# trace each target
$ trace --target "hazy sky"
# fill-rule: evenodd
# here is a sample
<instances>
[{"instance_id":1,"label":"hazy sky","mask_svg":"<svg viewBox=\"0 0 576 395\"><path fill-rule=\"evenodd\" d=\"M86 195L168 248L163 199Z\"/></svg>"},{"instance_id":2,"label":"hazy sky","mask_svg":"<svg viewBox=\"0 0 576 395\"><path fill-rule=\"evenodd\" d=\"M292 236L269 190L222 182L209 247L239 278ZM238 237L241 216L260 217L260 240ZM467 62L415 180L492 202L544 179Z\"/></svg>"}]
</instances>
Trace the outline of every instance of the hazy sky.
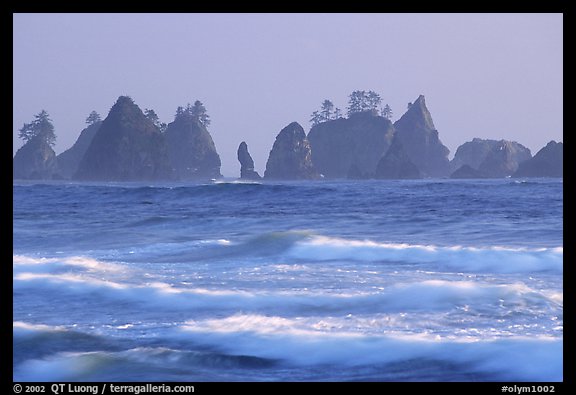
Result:
<instances>
[{"instance_id":1,"label":"hazy sky","mask_svg":"<svg viewBox=\"0 0 576 395\"><path fill-rule=\"evenodd\" d=\"M72 146L84 126L87 115L94 109L105 117L119 95L130 95L141 109L153 108L164 123L172 122L176 107L199 99L205 104L212 121L210 131L222 160L222 173L226 176L240 176L236 153L239 143L245 140L261 175L277 132L291 122L297 120L308 132L310 115L326 97L345 110L348 95L354 90L374 90L393 108L395 122L404 112L407 104L423 93L441 140L451 150L450 159L459 145L475 137L516 140L531 149L533 154L551 139L563 140L563 14L13 14L13 116L14 154L23 142L17 138L18 129L44 108L52 117L57 135L56 154Z\"/></svg>"}]
</instances>

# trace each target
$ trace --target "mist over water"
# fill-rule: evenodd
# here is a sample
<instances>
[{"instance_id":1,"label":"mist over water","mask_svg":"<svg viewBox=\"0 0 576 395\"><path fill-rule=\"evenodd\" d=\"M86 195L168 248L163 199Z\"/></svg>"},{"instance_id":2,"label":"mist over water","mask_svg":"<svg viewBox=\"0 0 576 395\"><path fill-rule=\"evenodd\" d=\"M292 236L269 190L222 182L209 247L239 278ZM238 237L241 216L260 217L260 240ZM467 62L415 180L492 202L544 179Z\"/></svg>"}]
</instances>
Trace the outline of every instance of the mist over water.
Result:
<instances>
[{"instance_id":1,"label":"mist over water","mask_svg":"<svg viewBox=\"0 0 576 395\"><path fill-rule=\"evenodd\" d=\"M527 182L507 180L463 181L446 180L331 182L164 184L157 185L139 184L18 183L14 185L14 243L13 247L14 293L14 380L83 381L295 381L440 381L497 380L562 381L563 305L563 181L538 179Z\"/></svg>"}]
</instances>

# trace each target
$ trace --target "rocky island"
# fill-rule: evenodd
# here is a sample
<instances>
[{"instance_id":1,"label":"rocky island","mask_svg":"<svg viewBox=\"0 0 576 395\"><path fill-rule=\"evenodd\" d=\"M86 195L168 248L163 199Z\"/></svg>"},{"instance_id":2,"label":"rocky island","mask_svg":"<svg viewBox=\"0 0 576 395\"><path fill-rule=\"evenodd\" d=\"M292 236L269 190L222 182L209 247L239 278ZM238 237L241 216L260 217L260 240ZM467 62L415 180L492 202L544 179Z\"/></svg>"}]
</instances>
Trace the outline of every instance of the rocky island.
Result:
<instances>
[{"instance_id":1,"label":"rocky island","mask_svg":"<svg viewBox=\"0 0 576 395\"><path fill-rule=\"evenodd\" d=\"M260 180L261 176L254 170L254 162L250 154L249 155L247 144L243 141L239 146L237 152L237 157L241 165L241 169L240 178L246 180Z\"/></svg>"},{"instance_id":2,"label":"rocky island","mask_svg":"<svg viewBox=\"0 0 576 395\"><path fill-rule=\"evenodd\" d=\"M318 179L319 175L312 162L310 145L306 137L304 130L298 122L293 122L281 130L277 136L269 155L264 176L265 179L293 180Z\"/></svg>"}]
</instances>

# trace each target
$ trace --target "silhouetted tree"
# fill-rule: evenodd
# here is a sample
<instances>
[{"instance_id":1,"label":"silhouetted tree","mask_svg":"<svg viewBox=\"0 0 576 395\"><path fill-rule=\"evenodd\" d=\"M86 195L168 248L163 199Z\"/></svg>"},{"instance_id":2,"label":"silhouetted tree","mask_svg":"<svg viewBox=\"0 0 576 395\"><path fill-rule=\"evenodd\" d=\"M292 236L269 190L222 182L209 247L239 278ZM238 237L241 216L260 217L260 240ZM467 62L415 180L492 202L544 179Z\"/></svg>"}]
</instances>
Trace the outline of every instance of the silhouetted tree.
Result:
<instances>
[{"instance_id":1,"label":"silhouetted tree","mask_svg":"<svg viewBox=\"0 0 576 395\"><path fill-rule=\"evenodd\" d=\"M24 123L23 127L19 131L19 137L26 142L34 138L39 138L44 139L45 142L52 146L54 146L56 140L56 136L54 131L54 127L48 113L43 109L39 114L35 115L35 119L30 123Z\"/></svg>"},{"instance_id":2,"label":"silhouetted tree","mask_svg":"<svg viewBox=\"0 0 576 395\"><path fill-rule=\"evenodd\" d=\"M326 99L322 102L320 113L324 121L327 121L332 119L332 117L334 109L334 105L330 100Z\"/></svg>"},{"instance_id":3,"label":"silhouetted tree","mask_svg":"<svg viewBox=\"0 0 576 395\"><path fill-rule=\"evenodd\" d=\"M89 125L91 125L100 121L101 121L101 117L100 116L96 111L92 111L86 119L86 123Z\"/></svg>"},{"instance_id":4,"label":"silhouetted tree","mask_svg":"<svg viewBox=\"0 0 576 395\"><path fill-rule=\"evenodd\" d=\"M390 120L392 118L393 114L391 107L387 104L382 108L381 112L381 116Z\"/></svg>"},{"instance_id":5,"label":"silhouetted tree","mask_svg":"<svg viewBox=\"0 0 576 395\"><path fill-rule=\"evenodd\" d=\"M164 132L167 126L166 123L164 123L160 122L159 118L153 109L146 109L144 113L147 118L162 132Z\"/></svg>"},{"instance_id":6,"label":"silhouetted tree","mask_svg":"<svg viewBox=\"0 0 576 395\"><path fill-rule=\"evenodd\" d=\"M312 126L315 126L323 122L322 117L322 116L318 111L314 111L311 116L310 122L312 123Z\"/></svg>"},{"instance_id":7,"label":"silhouetted tree","mask_svg":"<svg viewBox=\"0 0 576 395\"><path fill-rule=\"evenodd\" d=\"M335 108L334 112L333 119L338 119L342 117L342 110L341 112L340 108Z\"/></svg>"},{"instance_id":8,"label":"silhouetted tree","mask_svg":"<svg viewBox=\"0 0 576 395\"><path fill-rule=\"evenodd\" d=\"M351 93L349 97L349 104L347 108L349 116L355 113L367 111L376 111L382 101L380 95L373 91L364 91L356 90Z\"/></svg>"},{"instance_id":9,"label":"silhouetted tree","mask_svg":"<svg viewBox=\"0 0 576 395\"><path fill-rule=\"evenodd\" d=\"M210 124L211 122L208 115L206 111L206 109L202 102L198 100L194 101L194 105L191 109L191 114L194 119L198 120L201 124L207 128Z\"/></svg>"},{"instance_id":10,"label":"silhouetted tree","mask_svg":"<svg viewBox=\"0 0 576 395\"><path fill-rule=\"evenodd\" d=\"M314 111L311 116L310 122L311 122L313 127L320 123L340 118L341 116L341 111L339 108L335 108L333 102L327 99L322 102L320 111Z\"/></svg>"},{"instance_id":11,"label":"silhouetted tree","mask_svg":"<svg viewBox=\"0 0 576 395\"><path fill-rule=\"evenodd\" d=\"M366 92L364 91L357 90L352 92L349 96L349 100L347 109L347 113L348 117L355 113L361 112L362 110L364 97Z\"/></svg>"},{"instance_id":12,"label":"silhouetted tree","mask_svg":"<svg viewBox=\"0 0 576 395\"><path fill-rule=\"evenodd\" d=\"M365 106L365 111L377 111L377 109L380 105L381 103L381 99L380 95L373 91L369 91L366 95Z\"/></svg>"}]
</instances>

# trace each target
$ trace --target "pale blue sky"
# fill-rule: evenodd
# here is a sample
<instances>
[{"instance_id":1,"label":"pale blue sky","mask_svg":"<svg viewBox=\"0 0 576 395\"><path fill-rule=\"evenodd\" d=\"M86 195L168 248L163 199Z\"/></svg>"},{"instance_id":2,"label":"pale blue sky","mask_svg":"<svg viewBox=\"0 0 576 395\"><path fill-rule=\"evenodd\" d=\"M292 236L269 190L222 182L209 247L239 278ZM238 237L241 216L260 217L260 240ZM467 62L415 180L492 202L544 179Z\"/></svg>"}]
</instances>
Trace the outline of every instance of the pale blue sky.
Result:
<instances>
[{"instance_id":1,"label":"pale blue sky","mask_svg":"<svg viewBox=\"0 0 576 395\"><path fill-rule=\"evenodd\" d=\"M310 115L326 97L345 110L348 95L354 90L375 90L393 108L395 121L401 116L409 102L424 94L441 139L453 154L459 145L475 137L516 140L535 152L552 139L563 140L563 14L14 14L13 152L23 144L17 137L18 129L42 109L47 110L53 119L58 140L55 149L58 154L71 146L85 125L85 118L94 109L104 117L119 95L130 95L140 107L154 109L164 122L171 122L177 106L199 99L204 102L212 121L210 130L222 160L224 176L239 176L236 148L245 139L261 175L276 134L291 121L298 121L308 132Z\"/></svg>"}]
</instances>

